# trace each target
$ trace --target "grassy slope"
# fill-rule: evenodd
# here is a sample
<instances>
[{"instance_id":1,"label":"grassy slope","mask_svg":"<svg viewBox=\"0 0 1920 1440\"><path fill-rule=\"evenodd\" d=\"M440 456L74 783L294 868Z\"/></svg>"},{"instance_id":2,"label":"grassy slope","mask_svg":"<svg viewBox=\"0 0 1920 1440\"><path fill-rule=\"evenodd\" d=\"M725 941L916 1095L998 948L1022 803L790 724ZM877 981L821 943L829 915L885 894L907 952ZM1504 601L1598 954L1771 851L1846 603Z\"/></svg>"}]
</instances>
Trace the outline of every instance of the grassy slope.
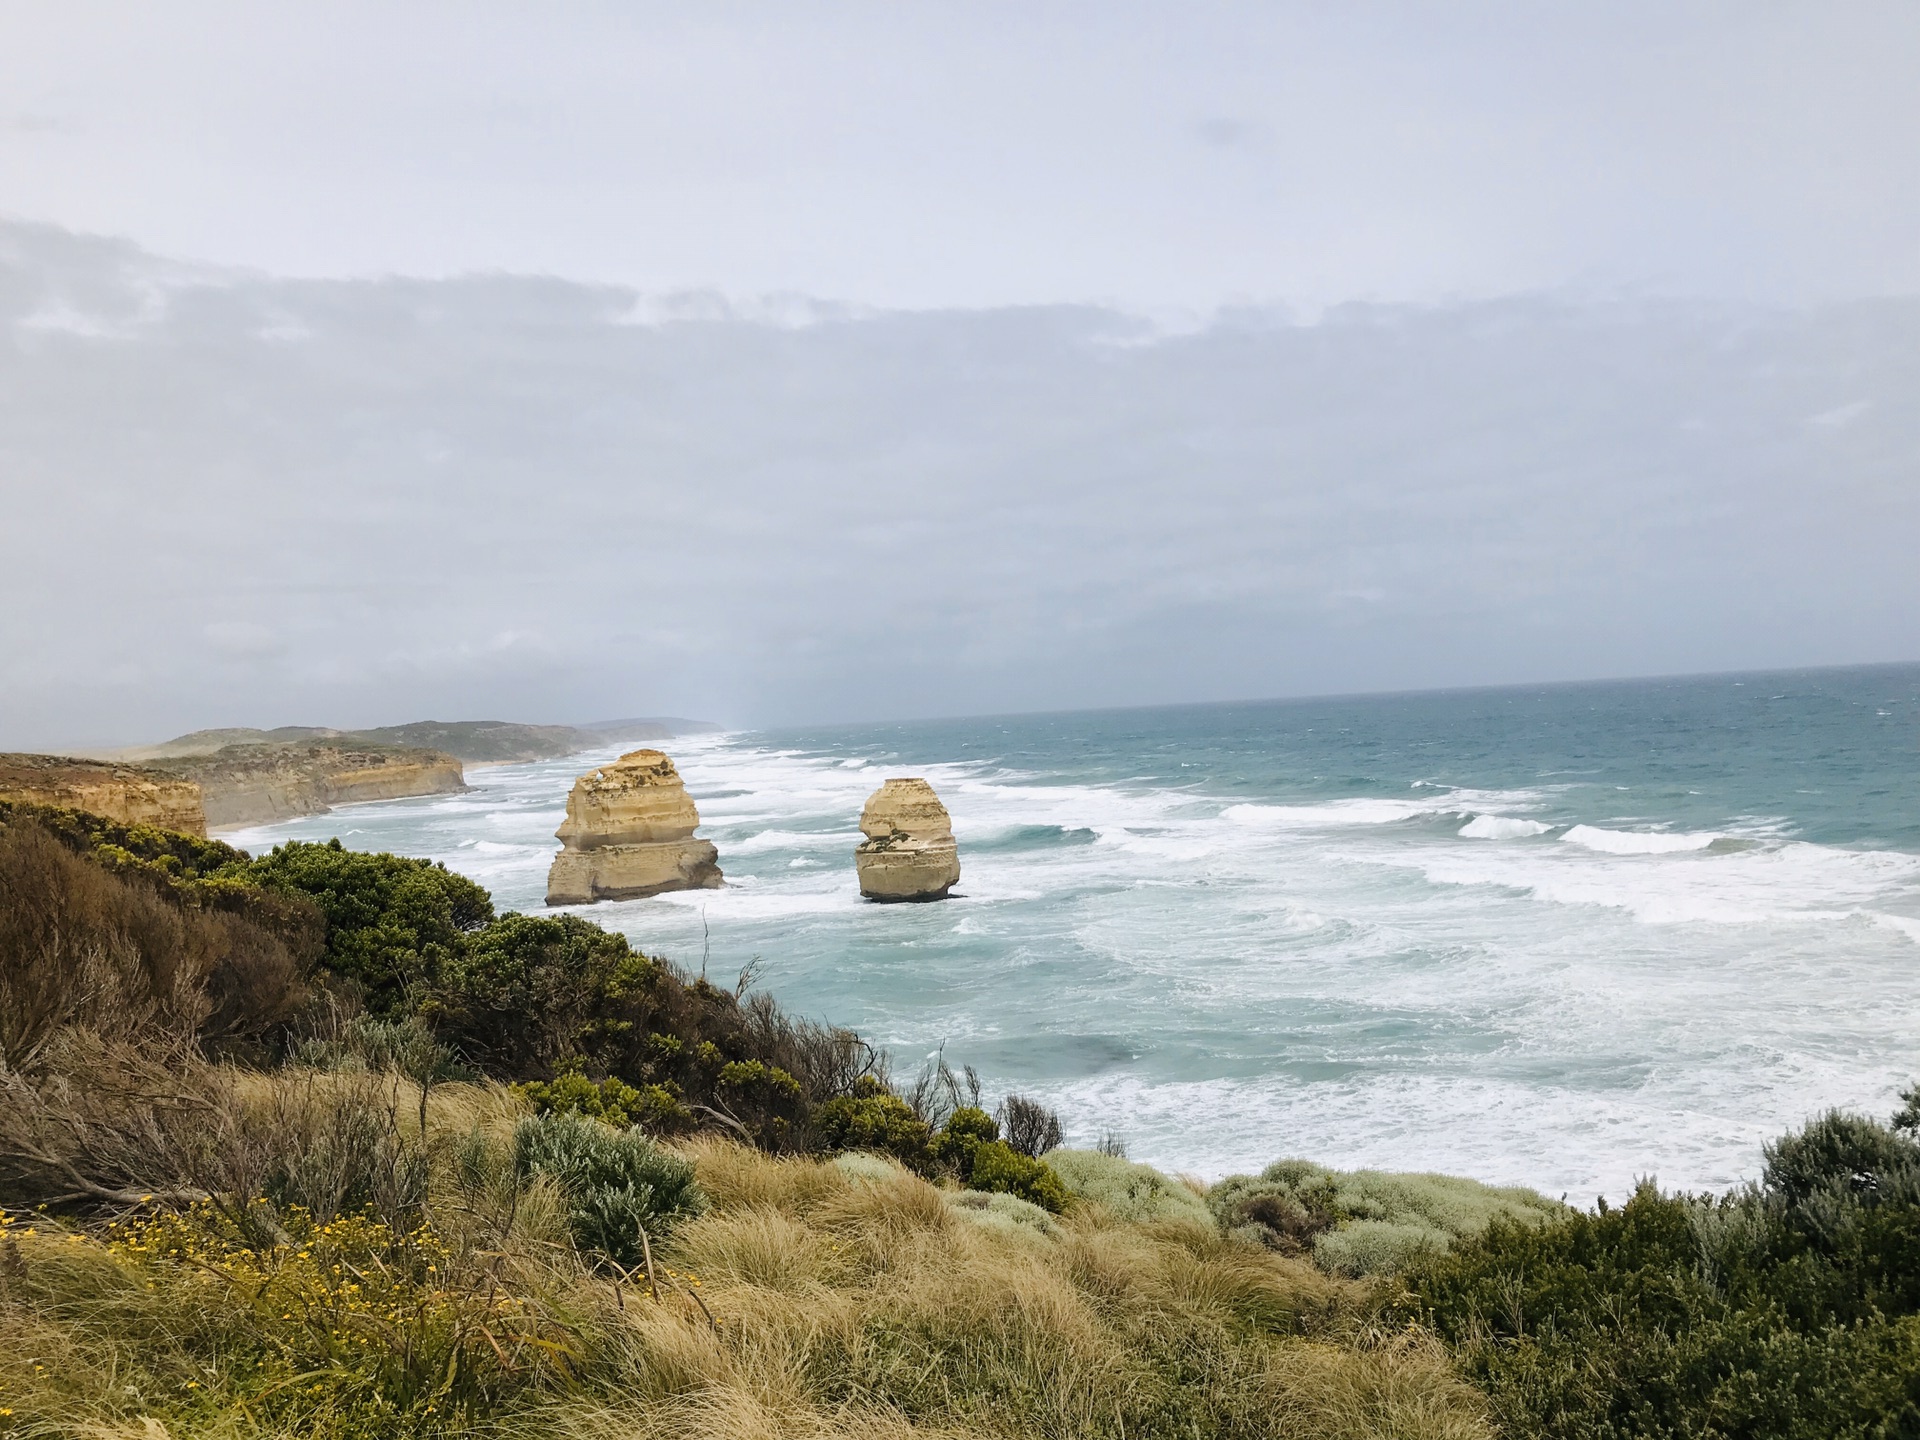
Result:
<instances>
[{"instance_id":1,"label":"grassy slope","mask_svg":"<svg viewBox=\"0 0 1920 1440\"><path fill-rule=\"evenodd\" d=\"M1369 1341L1358 1328L1362 1292L1306 1266L1186 1223L1129 1223L1090 1203L1043 1231L987 1222L926 1182L892 1168L777 1158L711 1139L688 1148L713 1207L657 1251L654 1281L590 1271L567 1242L563 1207L550 1183L477 1173L465 1159L473 1134L504 1136L520 1103L498 1086L438 1089L429 1106L432 1192L423 1229L388 1231L365 1219L304 1228L292 1217L285 1246L249 1251L212 1216L81 1234L17 1216L0 1248L1 1435L388 1435L488 1432L562 1437L983 1436L1481 1437L1481 1401L1451 1376L1441 1353L1406 1341ZM247 1079L262 1104L303 1083L306 1104L327 1089L285 1074ZM398 1114L413 1110L403 1082L391 1081Z\"/></svg>"}]
</instances>

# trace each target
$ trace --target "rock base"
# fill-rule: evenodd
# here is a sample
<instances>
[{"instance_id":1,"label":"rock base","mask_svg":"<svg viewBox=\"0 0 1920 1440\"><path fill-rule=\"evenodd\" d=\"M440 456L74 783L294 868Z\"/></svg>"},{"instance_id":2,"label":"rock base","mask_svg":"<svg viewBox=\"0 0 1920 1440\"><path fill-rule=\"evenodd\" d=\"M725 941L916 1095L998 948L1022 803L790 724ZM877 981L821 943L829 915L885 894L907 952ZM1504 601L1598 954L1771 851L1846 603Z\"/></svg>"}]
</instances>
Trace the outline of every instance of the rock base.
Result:
<instances>
[{"instance_id":1,"label":"rock base","mask_svg":"<svg viewBox=\"0 0 1920 1440\"><path fill-rule=\"evenodd\" d=\"M961 876L956 844L953 840L920 842L909 839L886 838L865 841L855 850L856 866L863 897L879 903L921 902L945 899Z\"/></svg>"},{"instance_id":2,"label":"rock base","mask_svg":"<svg viewBox=\"0 0 1920 1440\"><path fill-rule=\"evenodd\" d=\"M671 891L720 887L723 883L715 846L707 840L691 839L674 842L606 845L590 850L563 849L555 858L550 870L546 903L550 906L584 904L605 900L642 898Z\"/></svg>"}]
</instances>

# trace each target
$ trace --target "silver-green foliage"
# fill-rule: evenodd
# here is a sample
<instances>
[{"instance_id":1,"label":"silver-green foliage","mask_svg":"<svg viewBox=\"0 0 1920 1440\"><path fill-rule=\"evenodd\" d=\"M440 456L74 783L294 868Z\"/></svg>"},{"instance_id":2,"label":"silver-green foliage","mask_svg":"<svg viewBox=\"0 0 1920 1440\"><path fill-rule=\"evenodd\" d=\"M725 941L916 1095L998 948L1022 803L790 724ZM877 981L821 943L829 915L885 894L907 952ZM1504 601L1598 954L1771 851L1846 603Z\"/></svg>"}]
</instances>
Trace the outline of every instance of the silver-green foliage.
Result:
<instances>
[{"instance_id":1,"label":"silver-green foliage","mask_svg":"<svg viewBox=\"0 0 1920 1440\"><path fill-rule=\"evenodd\" d=\"M1096 1150L1056 1149L1047 1154L1046 1161L1073 1195L1101 1204L1120 1220L1136 1223L1177 1219L1211 1227L1215 1223L1206 1201L1184 1184L1151 1167Z\"/></svg>"},{"instance_id":2,"label":"silver-green foliage","mask_svg":"<svg viewBox=\"0 0 1920 1440\"><path fill-rule=\"evenodd\" d=\"M514 1168L523 1179L549 1175L565 1192L574 1239L583 1251L600 1252L626 1268L642 1262L645 1252L642 1233L657 1240L679 1222L704 1212L707 1200L694 1181L693 1165L653 1144L637 1127L623 1131L577 1113L550 1113L521 1120L514 1133Z\"/></svg>"},{"instance_id":3,"label":"silver-green foliage","mask_svg":"<svg viewBox=\"0 0 1920 1440\"><path fill-rule=\"evenodd\" d=\"M1207 1204L1223 1227L1281 1250L1309 1251L1322 1270L1352 1276L1392 1273L1418 1255L1445 1252L1455 1241L1482 1233L1496 1216L1533 1224L1568 1213L1564 1206L1524 1187L1491 1187L1469 1179L1432 1173L1340 1172L1304 1160L1281 1160L1255 1176L1232 1176L1209 1190Z\"/></svg>"}]
</instances>

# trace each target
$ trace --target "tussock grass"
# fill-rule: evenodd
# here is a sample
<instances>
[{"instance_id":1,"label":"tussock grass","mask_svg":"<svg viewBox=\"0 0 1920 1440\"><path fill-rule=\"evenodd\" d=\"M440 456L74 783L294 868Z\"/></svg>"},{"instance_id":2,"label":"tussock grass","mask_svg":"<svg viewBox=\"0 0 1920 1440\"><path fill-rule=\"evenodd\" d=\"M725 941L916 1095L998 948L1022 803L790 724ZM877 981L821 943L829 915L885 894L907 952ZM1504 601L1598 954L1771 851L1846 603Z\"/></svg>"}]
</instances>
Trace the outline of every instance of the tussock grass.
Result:
<instances>
[{"instance_id":1,"label":"tussock grass","mask_svg":"<svg viewBox=\"0 0 1920 1440\"><path fill-rule=\"evenodd\" d=\"M516 1173L509 1157L525 1103L498 1085L439 1085L428 1094L426 1136L408 1132L419 1098L394 1077L247 1077L244 1102L275 1114L310 1106L305 1125L322 1132L328 1104L362 1105L369 1083L383 1087L405 1143L421 1145L427 1190L411 1230L362 1214L320 1221L280 1207L271 1226L237 1224L205 1205L80 1234L14 1215L0 1246L0 1436L315 1436L327 1440L462 1434L590 1440L954 1437L1326 1437L1485 1440L1481 1406L1435 1353L1407 1340L1369 1341L1359 1287L1184 1218L1134 1223L1092 1203L1031 1223L1005 1218L1024 1201L944 1190L887 1161L840 1163L778 1157L709 1138L681 1145L710 1207L655 1244L652 1264L618 1269L575 1251L555 1180Z\"/></svg>"},{"instance_id":2,"label":"tussock grass","mask_svg":"<svg viewBox=\"0 0 1920 1440\"><path fill-rule=\"evenodd\" d=\"M1256 1176L1230 1176L1208 1189L1204 1203L1225 1229L1283 1252L1310 1254L1322 1270L1351 1277L1390 1275L1427 1256L1445 1253L1456 1242L1480 1235L1496 1220L1526 1225L1543 1224L1569 1214L1565 1206L1525 1187L1493 1187L1465 1178L1437 1174L1332 1170L1309 1161L1290 1159L1275 1162Z\"/></svg>"},{"instance_id":3,"label":"tussock grass","mask_svg":"<svg viewBox=\"0 0 1920 1440\"><path fill-rule=\"evenodd\" d=\"M1104 1206L1118 1220L1139 1222L1182 1219L1211 1228L1215 1218L1199 1192L1183 1179L1174 1179L1149 1166L1095 1150L1060 1150L1049 1151L1046 1161L1073 1194Z\"/></svg>"},{"instance_id":4,"label":"tussock grass","mask_svg":"<svg viewBox=\"0 0 1920 1440\"><path fill-rule=\"evenodd\" d=\"M713 1326L684 1304L628 1305L625 1403L571 1404L551 1417L564 1433L603 1440L621 1437L954 1436L1398 1436L1453 1440L1486 1435L1476 1400L1449 1374L1443 1354L1410 1343L1362 1344L1351 1327L1359 1292L1311 1267L1182 1220L1134 1225L1092 1206L1052 1221L1053 1237L972 1223L952 1194L887 1166L810 1164L702 1142L695 1163L715 1209L679 1230L664 1258L711 1310Z\"/></svg>"}]
</instances>

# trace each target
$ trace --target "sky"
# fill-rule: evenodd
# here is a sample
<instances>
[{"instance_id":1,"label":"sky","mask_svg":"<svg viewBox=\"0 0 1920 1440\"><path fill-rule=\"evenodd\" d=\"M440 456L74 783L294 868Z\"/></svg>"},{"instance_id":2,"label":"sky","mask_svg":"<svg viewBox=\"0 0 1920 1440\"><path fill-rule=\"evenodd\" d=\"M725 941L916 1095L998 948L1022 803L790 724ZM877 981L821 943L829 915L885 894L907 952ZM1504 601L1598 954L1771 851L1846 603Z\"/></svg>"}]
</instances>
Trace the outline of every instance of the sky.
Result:
<instances>
[{"instance_id":1,"label":"sky","mask_svg":"<svg viewBox=\"0 0 1920 1440\"><path fill-rule=\"evenodd\" d=\"M702 713L733 723L884 718L1920 657L1920 422L1920 11L1909 4L588 4L0 4L0 748L132 744L204 725Z\"/></svg>"}]
</instances>

